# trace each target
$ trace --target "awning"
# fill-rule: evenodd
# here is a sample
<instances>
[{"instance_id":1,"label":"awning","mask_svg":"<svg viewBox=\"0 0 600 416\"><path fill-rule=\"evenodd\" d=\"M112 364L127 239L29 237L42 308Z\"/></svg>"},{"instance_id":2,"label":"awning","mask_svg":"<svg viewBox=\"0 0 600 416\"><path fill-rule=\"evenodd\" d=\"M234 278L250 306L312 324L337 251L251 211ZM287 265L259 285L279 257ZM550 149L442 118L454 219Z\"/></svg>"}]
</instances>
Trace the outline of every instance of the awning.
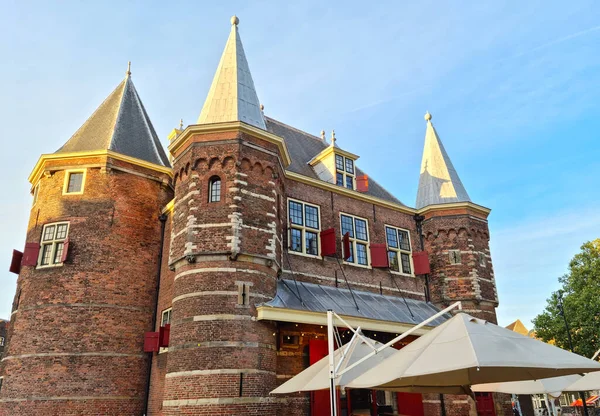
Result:
<instances>
[{"instance_id":1,"label":"awning","mask_svg":"<svg viewBox=\"0 0 600 416\"><path fill-rule=\"evenodd\" d=\"M589 405L594 405L598 400L600 397L600 396L594 395L596 396L592 396L587 399L586 400L586 404ZM582 403L582 399L577 399L570 404L570 406L576 406L583 407Z\"/></svg>"},{"instance_id":2,"label":"awning","mask_svg":"<svg viewBox=\"0 0 600 416\"><path fill-rule=\"evenodd\" d=\"M351 325L355 327L359 326L363 329L393 333L401 333L439 312L437 308L429 303L417 300L392 296L380 295L369 292L345 289L285 279L280 279L278 283L275 299L257 306L258 320L266 320L323 325L327 325L326 314L327 310L331 309L344 318ZM433 321L430 327L424 330L416 331L414 335L421 335L429 329L446 321L452 316L448 314ZM352 297L352 293L358 307L358 311Z\"/></svg>"}]
</instances>

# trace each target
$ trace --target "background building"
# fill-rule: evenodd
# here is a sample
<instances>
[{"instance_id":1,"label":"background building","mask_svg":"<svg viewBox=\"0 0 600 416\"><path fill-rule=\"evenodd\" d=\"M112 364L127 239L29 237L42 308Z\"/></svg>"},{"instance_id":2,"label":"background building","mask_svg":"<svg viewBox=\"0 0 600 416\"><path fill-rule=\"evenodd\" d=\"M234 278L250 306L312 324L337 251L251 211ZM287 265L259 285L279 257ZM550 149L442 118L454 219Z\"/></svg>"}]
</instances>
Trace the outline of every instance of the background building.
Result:
<instances>
[{"instance_id":1,"label":"background building","mask_svg":"<svg viewBox=\"0 0 600 416\"><path fill-rule=\"evenodd\" d=\"M326 354L326 309L332 308L376 339L386 340L426 319L443 307L460 300L464 311L495 323L498 301L489 246L488 209L472 202L427 113L424 150L415 207L403 204L357 167L358 154L344 148L342 139L312 135L263 115L234 17L229 37L197 124L172 130L167 158L127 70L126 77L64 146L55 153L42 155L31 175L33 202L25 250L17 263L19 276L2 373L4 383L0 392L0 415L60 414L161 415L328 415L328 395L321 392L280 397L269 396L271 390ZM423 395L355 390L341 397L342 406L355 412L397 411L406 415L434 414L474 414L474 403L464 396ZM510 399L482 395L477 399L481 414L510 414Z\"/></svg>"}]
</instances>

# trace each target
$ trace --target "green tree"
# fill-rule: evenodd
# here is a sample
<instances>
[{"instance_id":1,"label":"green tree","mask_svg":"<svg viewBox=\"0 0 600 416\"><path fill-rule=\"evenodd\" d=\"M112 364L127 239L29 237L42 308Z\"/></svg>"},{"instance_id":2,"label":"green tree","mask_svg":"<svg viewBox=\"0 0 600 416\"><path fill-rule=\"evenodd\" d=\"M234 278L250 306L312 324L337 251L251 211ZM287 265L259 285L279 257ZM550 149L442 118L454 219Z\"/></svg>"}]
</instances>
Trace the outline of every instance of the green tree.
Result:
<instances>
[{"instance_id":1,"label":"green tree","mask_svg":"<svg viewBox=\"0 0 600 416\"><path fill-rule=\"evenodd\" d=\"M536 335L546 342L553 341L561 348L569 349L568 337L563 318L559 309L559 295L562 293L564 310L570 329L574 348L574 352L590 358L596 350L600 349L600 239L585 243L581 248L581 252L575 255L569 264L569 272L558 279L562 286L559 291L553 292L547 303L546 309L533 320Z\"/></svg>"}]
</instances>

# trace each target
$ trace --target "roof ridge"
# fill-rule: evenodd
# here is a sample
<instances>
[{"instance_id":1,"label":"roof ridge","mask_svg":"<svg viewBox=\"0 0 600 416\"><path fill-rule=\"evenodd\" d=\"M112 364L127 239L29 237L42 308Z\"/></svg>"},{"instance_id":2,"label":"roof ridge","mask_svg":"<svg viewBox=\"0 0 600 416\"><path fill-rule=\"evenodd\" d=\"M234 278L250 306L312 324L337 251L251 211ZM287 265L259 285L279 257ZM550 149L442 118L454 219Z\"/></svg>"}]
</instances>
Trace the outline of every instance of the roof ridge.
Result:
<instances>
[{"instance_id":1,"label":"roof ridge","mask_svg":"<svg viewBox=\"0 0 600 416\"><path fill-rule=\"evenodd\" d=\"M324 142L321 138L305 131L297 128L265 115L264 117L268 120L276 123L303 134L327 146L328 144Z\"/></svg>"}]
</instances>

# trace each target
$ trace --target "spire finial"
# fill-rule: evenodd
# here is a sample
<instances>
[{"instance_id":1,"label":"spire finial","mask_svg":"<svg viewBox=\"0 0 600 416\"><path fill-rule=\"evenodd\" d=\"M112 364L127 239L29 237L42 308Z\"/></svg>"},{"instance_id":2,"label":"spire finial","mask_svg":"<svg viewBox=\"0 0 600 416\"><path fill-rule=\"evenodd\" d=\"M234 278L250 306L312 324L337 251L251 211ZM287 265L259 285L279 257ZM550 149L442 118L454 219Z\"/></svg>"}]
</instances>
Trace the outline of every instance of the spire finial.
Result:
<instances>
[{"instance_id":1,"label":"spire finial","mask_svg":"<svg viewBox=\"0 0 600 416\"><path fill-rule=\"evenodd\" d=\"M427 111L424 117L424 118L426 121L430 121L432 119L432 115Z\"/></svg>"},{"instance_id":2,"label":"spire finial","mask_svg":"<svg viewBox=\"0 0 600 416\"><path fill-rule=\"evenodd\" d=\"M334 146L335 146L336 139L335 134L335 130L332 130L331 137L331 145Z\"/></svg>"},{"instance_id":3,"label":"spire finial","mask_svg":"<svg viewBox=\"0 0 600 416\"><path fill-rule=\"evenodd\" d=\"M264 108L265 108L263 104L260 104L260 110L264 112Z\"/></svg>"},{"instance_id":4,"label":"spire finial","mask_svg":"<svg viewBox=\"0 0 600 416\"><path fill-rule=\"evenodd\" d=\"M231 18L231 22L232 26L237 26L239 23L239 18L235 15L234 14Z\"/></svg>"},{"instance_id":5,"label":"spire finial","mask_svg":"<svg viewBox=\"0 0 600 416\"><path fill-rule=\"evenodd\" d=\"M325 130L322 130L320 134L321 134L321 138L324 143L326 140L325 133L326 135Z\"/></svg>"},{"instance_id":6,"label":"spire finial","mask_svg":"<svg viewBox=\"0 0 600 416\"><path fill-rule=\"evenodd\" d=\"M128 61L128 66L126 74L126 76L128 79L131 75L131 61Z\"/></svg>"},{"instance_id":7,"label":"spire finial","mask_svg":"<svg viewBox=\"0 0 600 416\"><path fill-rule=\"evenodd\" d=\"M183 130L183 120L181 117L179 125L179 130Z\"/></svg>"}]
</instances>

